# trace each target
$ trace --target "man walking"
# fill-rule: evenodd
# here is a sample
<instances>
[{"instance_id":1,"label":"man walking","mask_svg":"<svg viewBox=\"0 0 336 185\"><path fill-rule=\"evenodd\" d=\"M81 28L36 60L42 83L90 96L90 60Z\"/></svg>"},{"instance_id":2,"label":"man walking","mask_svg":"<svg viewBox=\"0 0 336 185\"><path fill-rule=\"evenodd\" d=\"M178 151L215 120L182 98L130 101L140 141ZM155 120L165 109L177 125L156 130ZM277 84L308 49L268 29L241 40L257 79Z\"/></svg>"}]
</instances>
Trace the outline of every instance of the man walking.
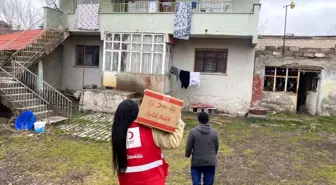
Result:
<instances>
[{"instance_id":1,"label":"man walking","mask_svg":"<svg viewBox=\"0 0 336 185\"><path fill-rule=\"evenodd\" d=\"M201 185L201 178L203 174L203 185L213 185L215 175L217 159L217 154L219 146L218 137L215 129L214 129L208 124L209 120L208 114L204 112L201 112L198 117L199 125L192 129L189 134L187 141L185 155L188 159L192 155L191 166L191 173L193 185Z\"/></svg>"}]
</instances>

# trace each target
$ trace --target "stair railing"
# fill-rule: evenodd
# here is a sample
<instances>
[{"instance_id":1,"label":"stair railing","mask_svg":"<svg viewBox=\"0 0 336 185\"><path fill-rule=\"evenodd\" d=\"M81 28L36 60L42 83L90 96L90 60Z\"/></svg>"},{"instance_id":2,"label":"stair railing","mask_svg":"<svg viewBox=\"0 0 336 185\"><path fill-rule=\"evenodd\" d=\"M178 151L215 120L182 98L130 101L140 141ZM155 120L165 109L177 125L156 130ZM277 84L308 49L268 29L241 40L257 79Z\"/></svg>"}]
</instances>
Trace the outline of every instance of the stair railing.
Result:
<instances>
[{"instance_id":1,"label":"stair railing","mask_svg":"<svg viewBox=\"0 0 336 185\"><path fill-rule=\"evenodd\" d=\"M46 46L47 46L61 34L63 34L65 28L59 29L57 24L61 21L67 22L67 14L64 14L60 17L32 39L28 42L27 42L18 50L11 56L10 64L9 66L13 69L13 76L25 84L32 90L49 102L49 105L61 114L69 118L73 117L72 116L72 101L50 85L46 82L40 77L36 75L24 66L24 65L28 63L30 64L34 61L30 61L44 50ZM48 43L43 43L44 45L40 47L34 47L33 44L38 44L39 39L49 31L53 30L61 32L52 38ZM10 43L16 43L14 38L5 48L10 47ZM15 38L17 39L27 31L25 31ZM33 55L25 55L30 52ZM63 25L68 25L63 23Z\"/></svg>"},{"instance_id":2,"label":"stair railing","mask_svg":"<svg viewBox=\"0 0 336 185\"><path fill-rule=\"evenodd\" d=\"M10 59L17 61L22 61L27 62L29 61L36 56L37 55L35 55L27 60L21 60L20 57L22 57L26 56L27 53L37 53L37 51L43 51L43 48L48 45L48 43L44 43L42 39L42 37L48 33L48 31L58 31L61 33L63 33L66 27L58 28L60 22L62 22L62 26L67 25L68 19L68 15L66 14L64 14L61 16L55 21L45 28L38 34L28 42L27 42L23 45L13 54L12 55ZM36 46L32 46L35 44L39 44L39 40L43 44L41 47ZM53 38L53 39L58 37L60 34L59 34Z\"/></svg>"},{"instance_id":3,"label":"stair railing","mask_svg":"<svg viewBox=\"0 0 336 185\"><path fill-rule=\"evenodd\" d=\"M41 97L42 97L47 101L48 101L50 106L55 110L61 114L69 118L73 117L72 116L72 101L56 89L46 82L43 79L32 72L24 66L18 62L14 61L11 61L14 70L13 71L14 76L16 77L28 87L35 92Z\"/></svg>"},{"instance_id":4,"label":"stair railing","mask_svg":"<svg viewBox=\"0 0 336 185\"><path fill-rule=\"evenodd\" d=\"M46 117L41 116L37 115L38 118L45 118L49 116L49 106L50 108L49 102L48 102L41 96L32 90L19 80L17 79L11 74L4 69L4 68L0 67L0 72L2 79L3 77L11 79L8 83L4 82L3 78L1 83L0 84L0 91L7 96L4 96L4 98L19 105L20 105L22 111L27 110L29 110L29 107L40 106L42 106L38 108L39 112L47 112ZM8 95L15 94L21 94L24 93L30 93L32 94L34 98L38 99L40 101L32 101L27 98L27 99L20 100L20 98L13 98L16 96L10 96ZM21 89L20 86L25 88ZM17 84L18 82L19 86L15 84Z\"/></svg>"}]
</instances>

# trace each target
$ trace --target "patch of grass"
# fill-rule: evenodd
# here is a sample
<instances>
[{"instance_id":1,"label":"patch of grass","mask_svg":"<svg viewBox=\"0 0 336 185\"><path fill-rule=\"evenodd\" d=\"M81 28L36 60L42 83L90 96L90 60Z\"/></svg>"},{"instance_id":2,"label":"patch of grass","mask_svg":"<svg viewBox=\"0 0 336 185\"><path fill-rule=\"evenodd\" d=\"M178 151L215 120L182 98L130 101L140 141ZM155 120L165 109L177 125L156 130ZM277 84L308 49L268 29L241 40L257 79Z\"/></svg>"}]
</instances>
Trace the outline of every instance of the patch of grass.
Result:
<instances>
[{"instance_id":1,"label":"patch of grass","mask_svg":"<svg viewBox=\"0 0 336 185\"><path fill-rule=\"evenodd\" d=\"M304 179L307 183L308 184L316 184L316 182L319 182L323 184L336 184L336 167L335 165L321 164L317 167L309 168L301 166L297 167L299 169L303 172L304 176L303 175L302 180Z\"/></svg>"},{"instance_id":2,"label":"patch of grass","mask_svg":"<svg viewBox=\"0 0 336 185\"><path fill-rule=\"evenodd\" d=\"M321 173L330 183L335 184L336 184L336 165L332 166L333 165L323 165L321 166L322 170L321 168Z\"/></svg>"},{"instance_id":3,"label":"patch of grass","mask_svg":"<svg viewBox=\"0 0 336 185\"><path fill-rule=\"evenodd\" d=\"M271 171L274 175L280 174L281 179L288 180L282 184L335 184L335 167L336 161L333 156L336 151L328 145L324 138L319 136L316 132L329 128L335 128L335 122L331 123L334 119L330 118L312 118L310 122L305 121L308 117L301 120L269 120L233 118L214 116L210 121L218 133L220 144L219 153L224 156L219 158L219 164L217 174L217 184L280 184L278 177L270 176ZM95 185L118 185L117 179L112 170L111 147L109 142L96 142L91 140L77 139L67 136L66 132L48 126L48 132L43 135L30 137L26 134L21 134L0 147L0 161L9 164L7 168L18 168L24 171L33 171L37 178L49 179L54 184L68 184L73 181L78 184ZM190 159L184 158L185 142L190 129L197 125L197 114L187 114L182 117L186 124L184 137L178 149L162 151L170 167L167 185L191 184L190 173ZM296 129L308 128L311 123L317 123L316 130L306 132L291 132ZM76 119L67 124L89 124L89 120Z\"/></svg>"},{"instance_id":4,"label":"patch of grass","mask_svg":"<svg viewBox=\"0 0 336 185\"><path fill-rule=\"evenodd\" d=\"M229 146L224 142L220 141L220 144L219 153L225 157L228 157L234 155L235 153L234 149Z\"/></svg>"},{"instance_id":5,"label":"patch of grass","mask_svg":"<svg viewBox=\"0 0 336 185\"><path fill-rule=\"evenodd\" d=\"M29 137L19 136L13 139L12 143L5 150L0 150L10 157L15 157L19 156L15 162L19 163L21 168L38 173L45 174L48 178L57 179L61 179L68 176L70 174L75 172L84 178L91 175L101 174L106 177L106 184L109 184L115 180L112 170L111 153L111 147L109 143L95 142L89 142L67 138L62 138L46 135L38 137Z\"/></svg>"},{"instance_id":6,"label":"patch of grass","mask_svg":"<svg viewBox=\"0 0 336 185\"><path fill-rule=\"evenodd\" d=\"M243 152L243 153L247 158L247 160L248 166L252 167L258 164L259 163L258 160L257 160L255 155L256 151L251 149L248 149Z\"/></svg>"},{"instance_id":7,"label":"patch of grass","mask_svg":"<svg viewBox=\"0 0 336 185\"><path fill-rule=\"evenodd\" d=\"M287 141L292 142L298 142L302 140L309 141L320 141L325 140L322 137L315 133L308 133L303 135L297 136L291 136L287 138Z\"/></svg>"},{"instance_id":8,"label":"patch of grass","mask_svg":"<svg viewBox=\"0 0 336 185\"><path fill-rule=\"evenodd\" d=\"M274 119L270 119L252 118L246 118L245 122L250 125L252 124L257 125L263 126L264 127L268 127L277 128L282 131L292 131L297 129L304 125L303 121L299 120L290 120Z\"/></svg>"}]
</instances>

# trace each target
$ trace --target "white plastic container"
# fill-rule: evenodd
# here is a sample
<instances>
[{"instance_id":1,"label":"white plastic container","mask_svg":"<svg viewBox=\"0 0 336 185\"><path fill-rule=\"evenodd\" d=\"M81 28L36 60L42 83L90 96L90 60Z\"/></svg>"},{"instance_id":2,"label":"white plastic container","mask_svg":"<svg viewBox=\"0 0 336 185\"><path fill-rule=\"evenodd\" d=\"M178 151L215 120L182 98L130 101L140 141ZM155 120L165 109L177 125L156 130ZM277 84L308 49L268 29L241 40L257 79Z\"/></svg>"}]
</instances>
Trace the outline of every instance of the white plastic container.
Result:
<instances>
[{"instance_id":1,"label":"white plastic container","mask_svg":"<svg viewBox=\"0 0 336 185\"><path fill-rule=\"evenodd\" d=\"M45 130L46 122L35 122L34 124L34 128L35 132L39 133L43 133Z\"/></svg>"}]
</instances>

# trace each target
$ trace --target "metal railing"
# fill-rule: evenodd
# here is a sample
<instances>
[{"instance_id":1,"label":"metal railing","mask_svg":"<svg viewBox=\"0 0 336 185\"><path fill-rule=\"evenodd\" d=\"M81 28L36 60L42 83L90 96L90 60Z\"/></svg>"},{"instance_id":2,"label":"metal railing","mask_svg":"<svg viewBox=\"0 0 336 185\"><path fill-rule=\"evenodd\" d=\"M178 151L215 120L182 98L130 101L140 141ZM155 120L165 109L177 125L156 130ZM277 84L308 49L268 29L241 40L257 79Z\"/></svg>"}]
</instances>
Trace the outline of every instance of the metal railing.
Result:
<instances>
[{"instance_id":1,"label":"metal railing","mask_svg":"<svg viewBox=\"0 0 336 185\"><path fill-rule=\"evenodd\" d=\"M43 51L44 47L48 45L51 41L58 37L61 33L62 35L64 30L65 30L64 25L68 25L67 22L68 17L67 14L64 14L46 28L41 31L37 34L31 39L23 44L21 40L14 39L14 41L12 39L11 43L17 46L21 42L21 44L16 52L12 55L10 59L18 61L27 61L27 62L34 58L37 51ZM30 60L25 60L27 56L32 56L32 53L34 57L27 58ZM58 25L62 27L58 29ZM55 33L57 34L52 34Z\"/></svg>"},{"instance_id":2,"label":"metal railing","mask_svg":"<svg viewBox=\"0 0 336 185\"><path fill-rule=\"evenodd\" d=\"M253 13L253 5L258 4L257 1L249 0L203 0L178 0L174 2L162 2L146 0L136 0L133 2L128 2L112 3L106 1L92 0L78 0L78 2L75 2L71 13L75 13L77 4L100 4L100 13L172 13L176 11L176 4L180 2L192 2L193 8L193 13L249 13Z\"/></svg>"},{"instance_id":3,"label":"metal railing","mask_svg":"<svg viewBox=\"0 0 336 185\"><path fill-rule=\"evenodd\" d=\"M26 84L26 88L33 91L50 103L50 105L57 111L67 117L71 118L72 114L72 101L66 97L60 92L47 83L41 78L26 68L30 66L30 65L44 54L47 47L51 46L52 43L56 41L65 30L64 25L67 25L67 14L64 14L46 28L43 30L35 34L30 40L26 41L22 45L22 39L19 39L30 33L27 30L18 35L2 48L5 50L9 48L17 47L17 51L11 56L9 61L5 64L5 68L8 68L14 77L18 79L21 83ZM61 28L59 28L59 23L63 24Z\"/></svg>"},{"instance_id":4,"label":"metal railing","mask_svg":"<svg viewBox=\"0 0 336 185\"><path fill-rule=\"evenodd\" d=\"M16 79L14 75L6 71L4 68L0 67L0 91L5 95L1 96L7 100L7 101L11 103L11 106L13 106L15 110L19 112L27 110L30 110L35 112L39 114L35 115L39 118L45 118L49 116L49 103L41 96L29 88L23 83L17 79Z\"/></svg>"},{"instance_id":5,"label":"metal railing","mask_svg":"<svg viewBox=\"0 0 336 185\"><path fill-rule=\"evenodd\" d=\"M23 82L26 86L37 94L42 98L48 102L51 107L61 114L69 118L73 117L72 116L72 101L65 96L49 84L45 82L42 78L36 75L24 66L18 62L14 61L11 61L11 65L10 65L13 69L13 76L17 78L19 81Z\"/></svg>"},{"instance_id":6,"label":"metal railing","mask_svg":"<svg viewBox=\"0 0 336 185\"><path fill-rule=\"evenodd\" d=\"M182 2L191 2L192 4L193 13L253 13L253 7L255 2L232 1L228 0L197 0L193 1L183 0L184 1L172 2L145 1L139 1L124 3L100 3L101 7L100 8L100 13L172 13L176 11L176 7L177 3Z\"/></svg>"}]
</instances>

